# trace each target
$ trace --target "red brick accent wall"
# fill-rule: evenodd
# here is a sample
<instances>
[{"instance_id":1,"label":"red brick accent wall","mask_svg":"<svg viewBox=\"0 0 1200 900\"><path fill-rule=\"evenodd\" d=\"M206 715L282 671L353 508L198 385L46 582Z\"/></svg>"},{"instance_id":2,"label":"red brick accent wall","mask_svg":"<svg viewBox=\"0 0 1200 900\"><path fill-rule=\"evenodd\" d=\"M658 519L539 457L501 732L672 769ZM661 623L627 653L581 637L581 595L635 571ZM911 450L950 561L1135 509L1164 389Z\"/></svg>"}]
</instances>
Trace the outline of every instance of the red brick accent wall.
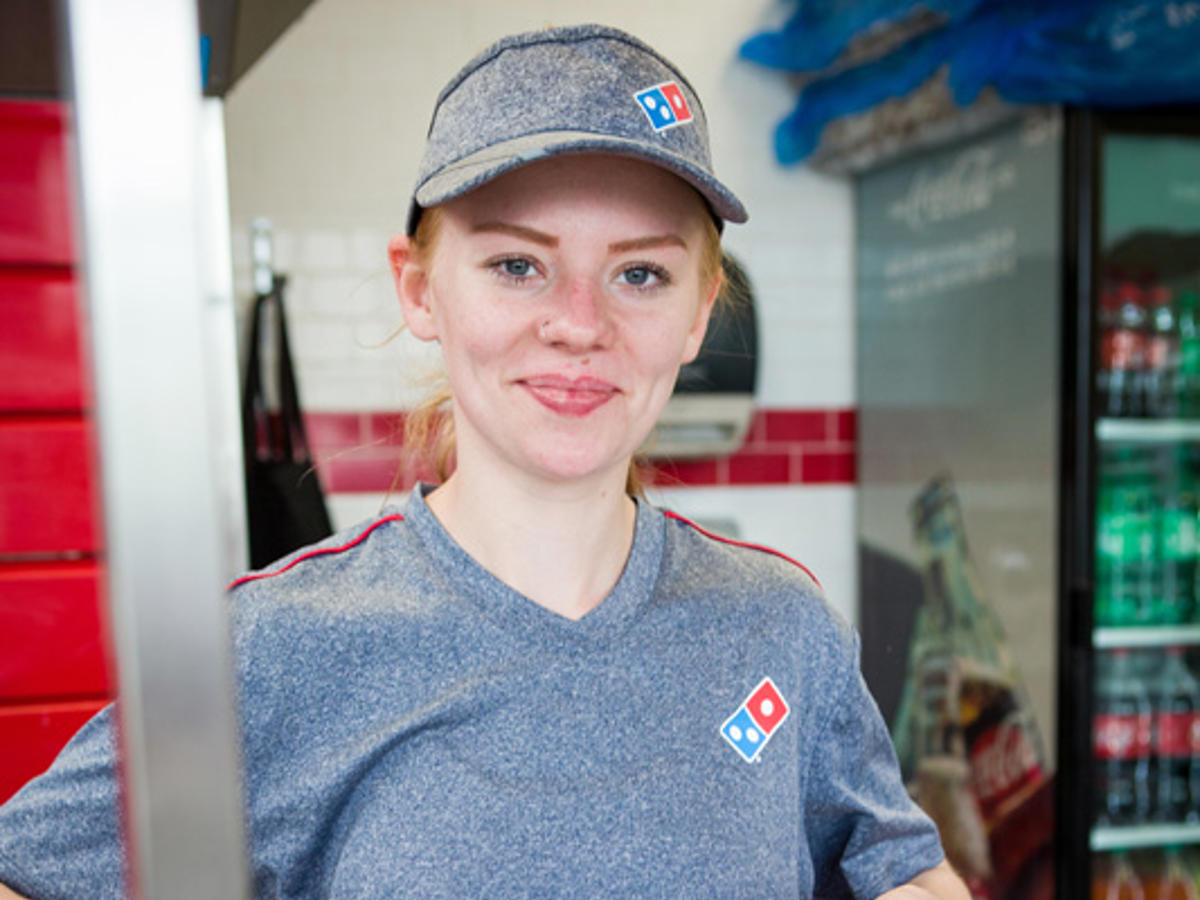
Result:
<instances>
[{"instance_id":1,"label":"red brick accent wall","mask_svg":"<svg viewBox=\"0 0 1200 900\"><path fill-rule=\"evenodd\" d=\"M651 480L659 486L733 486L783 484L852 484L855 479L855 441L856 417L854 409L771 409L757 411L743 447L729 456L719 458L655 463ZM325 492L334 493L406 490L421 474L406 471L396 480L402 460L403 413L313 413L306 417L308 433Z\"/></svg>"}]
</instances>

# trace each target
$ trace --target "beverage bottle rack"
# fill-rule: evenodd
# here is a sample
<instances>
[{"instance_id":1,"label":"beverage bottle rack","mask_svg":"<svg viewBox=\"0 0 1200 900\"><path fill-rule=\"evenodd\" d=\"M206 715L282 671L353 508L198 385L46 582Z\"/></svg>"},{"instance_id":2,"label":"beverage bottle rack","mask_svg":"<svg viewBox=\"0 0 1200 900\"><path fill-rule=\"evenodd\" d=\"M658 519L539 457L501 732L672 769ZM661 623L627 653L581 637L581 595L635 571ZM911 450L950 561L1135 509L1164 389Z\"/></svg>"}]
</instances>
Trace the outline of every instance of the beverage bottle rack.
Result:
<instances>
[{"instance_id":1,"label":"beverage bottle rack","mask_svg":"<svg viewBox=\"0 0 1200 900\"><path fill-rule=\"evenodd\" d=\"M1103 443L1175 443L1193 441L1200 441L1200 421L1189 419L1145 419L1123 418L1101 418L1096 421L1096 439Z\"/></svg>"},{"instance_id":2,"label":"beverage bottle rack","mask_svg":"<svg viewBox=\"0 0 1200 900\"><path fill-rule=\"evenodd\" d=\"M1195 645L1200 645L1200 624L1182 624L1180 625L1165 625L1110 627L1097 627L1093 633L1093 643L1096 649L1110 649L1118 647L1141 648Z\"/></svg>"},{"instance_id":3,"label":"beverage bottle rack","mask_svg":"<svg viewBox=\"0 0 1200 900\"><path fill-rule=\"evenodd\" d=\"M1093 852L1122 851L1176 845L1200 844L1200 822L1155 822L1119 826L1095 825L1090 829L1088 845ZM1166 445L1200 441L1200 422L1193 419L1161 418L1101 418L1096 420L1095 437L1099 443L1109 445ZM1200 646L1200 624L1187 623L1168 625L1101 626L1093 629L1093 645L1097 650L1119 648L1149 648L1179 646Z\"/></svg>"},{"instance_id":4,"label":"beverage bottle rack","mask_svg":"<svg viewBox=\"0 0 1200 900\"><path fill-rule=\"evenodd\" d=\"M1096 826L1091 830L1089 842L1090 848L1095 852L1188 844L1200 844L1200 823L1155 823L1123 826Z\"/></svg>"}]
</instances>

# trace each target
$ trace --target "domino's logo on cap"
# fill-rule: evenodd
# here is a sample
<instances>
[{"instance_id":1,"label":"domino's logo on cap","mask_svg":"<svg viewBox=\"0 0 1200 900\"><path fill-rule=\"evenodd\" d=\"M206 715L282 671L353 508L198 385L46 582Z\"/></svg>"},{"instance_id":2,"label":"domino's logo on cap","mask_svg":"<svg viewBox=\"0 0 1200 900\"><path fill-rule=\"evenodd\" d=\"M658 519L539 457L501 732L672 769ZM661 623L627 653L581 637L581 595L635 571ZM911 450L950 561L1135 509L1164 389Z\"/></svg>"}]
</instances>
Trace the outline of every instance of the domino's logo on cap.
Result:
<instances>
[{"instance_id":1,"label":"domino's logo on cap","mask_svg":"<svg viewBox=\"0 0 1200 900\"><path fill-rule=\"evenodd\" d=\"M668 81L637 92L634 96L656 132L683 124L692 120L692 113L685 97L678 83L674 81Z\"/></svg>"},{"instance_id":2,"label":"domino's logo on cap","mask_svg":"<svg viewBox=\"0 0 1200 900\"><path fill-rule=\"evenodd\" d=\"M735 713L724 722L720 730L722 735L746 762L754 762L772 736L789 714L789 707L770 678L766 676L753 690Z\"/></svg>"}]
</instances>

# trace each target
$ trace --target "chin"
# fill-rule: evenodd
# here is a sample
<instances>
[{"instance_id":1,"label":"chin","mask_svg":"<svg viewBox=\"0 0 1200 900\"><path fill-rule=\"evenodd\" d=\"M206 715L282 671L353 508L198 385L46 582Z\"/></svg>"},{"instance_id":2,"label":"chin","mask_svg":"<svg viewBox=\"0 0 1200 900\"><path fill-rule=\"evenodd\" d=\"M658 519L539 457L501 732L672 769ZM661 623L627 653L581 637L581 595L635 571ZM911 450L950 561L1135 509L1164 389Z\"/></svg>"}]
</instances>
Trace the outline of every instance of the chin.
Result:
<instances>
[{"instance_id":1,"label":"chin","mask_svg":"<svg viewBox=\"0 0 1200 900\"><path fill-rule=\"evenodd\" d=\"M619 473L623 480L633 452L605 453L597 453L598 448L593 444L582 448L563 448L556 452L543 452L536 454L532 460L531 469L549 480L564 482L587 479L609 473Z\"/></svg>"}]
</instances>

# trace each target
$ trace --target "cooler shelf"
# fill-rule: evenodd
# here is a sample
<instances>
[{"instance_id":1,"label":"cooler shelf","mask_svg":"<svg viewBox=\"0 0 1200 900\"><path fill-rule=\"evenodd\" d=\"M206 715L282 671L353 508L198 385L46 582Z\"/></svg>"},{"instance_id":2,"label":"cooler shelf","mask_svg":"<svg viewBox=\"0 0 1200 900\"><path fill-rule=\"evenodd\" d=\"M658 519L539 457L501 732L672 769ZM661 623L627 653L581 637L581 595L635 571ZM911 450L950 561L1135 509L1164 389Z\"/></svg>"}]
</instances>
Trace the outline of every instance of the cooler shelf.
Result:
<instances>
[{"instance_id":1,"label":"cooler shelf","mask_svg":"<svg viewBox=\"0 0 1200 900\"><path fill-rule=\"evenodd\" d=\"M1190 441L1200 441L1200 421L1189 419L1141 419L1101 418L1096 421L1096 438L1102 442L1123 442L1168 443Z\"/></svg>"},{"instance_id":2,"label":"cooler shelf","mask_svg":"<svg viewBox=\"0 0 1200 900\"><path fill-rule=\"evenodd\" d=\"M1098 649L1108 649L1122 647L1161 647L1185 645L1200 645L1200 624L1161 626L1101 627L1093 631L1093 645Z\"/></svg>"},{"instance_id":3,"label":"cooler shelf","mask_svg":"<svg viewBox=\"0 0 1200 900\"><path fill-rule=\"evenodd\" d=\"M1089 842L1091 850L1095 852L1200 843L1200 824L1157 824L1113 827L1109 826L1098 826L1092 829Z\"/></svg>"}]
</instances>

